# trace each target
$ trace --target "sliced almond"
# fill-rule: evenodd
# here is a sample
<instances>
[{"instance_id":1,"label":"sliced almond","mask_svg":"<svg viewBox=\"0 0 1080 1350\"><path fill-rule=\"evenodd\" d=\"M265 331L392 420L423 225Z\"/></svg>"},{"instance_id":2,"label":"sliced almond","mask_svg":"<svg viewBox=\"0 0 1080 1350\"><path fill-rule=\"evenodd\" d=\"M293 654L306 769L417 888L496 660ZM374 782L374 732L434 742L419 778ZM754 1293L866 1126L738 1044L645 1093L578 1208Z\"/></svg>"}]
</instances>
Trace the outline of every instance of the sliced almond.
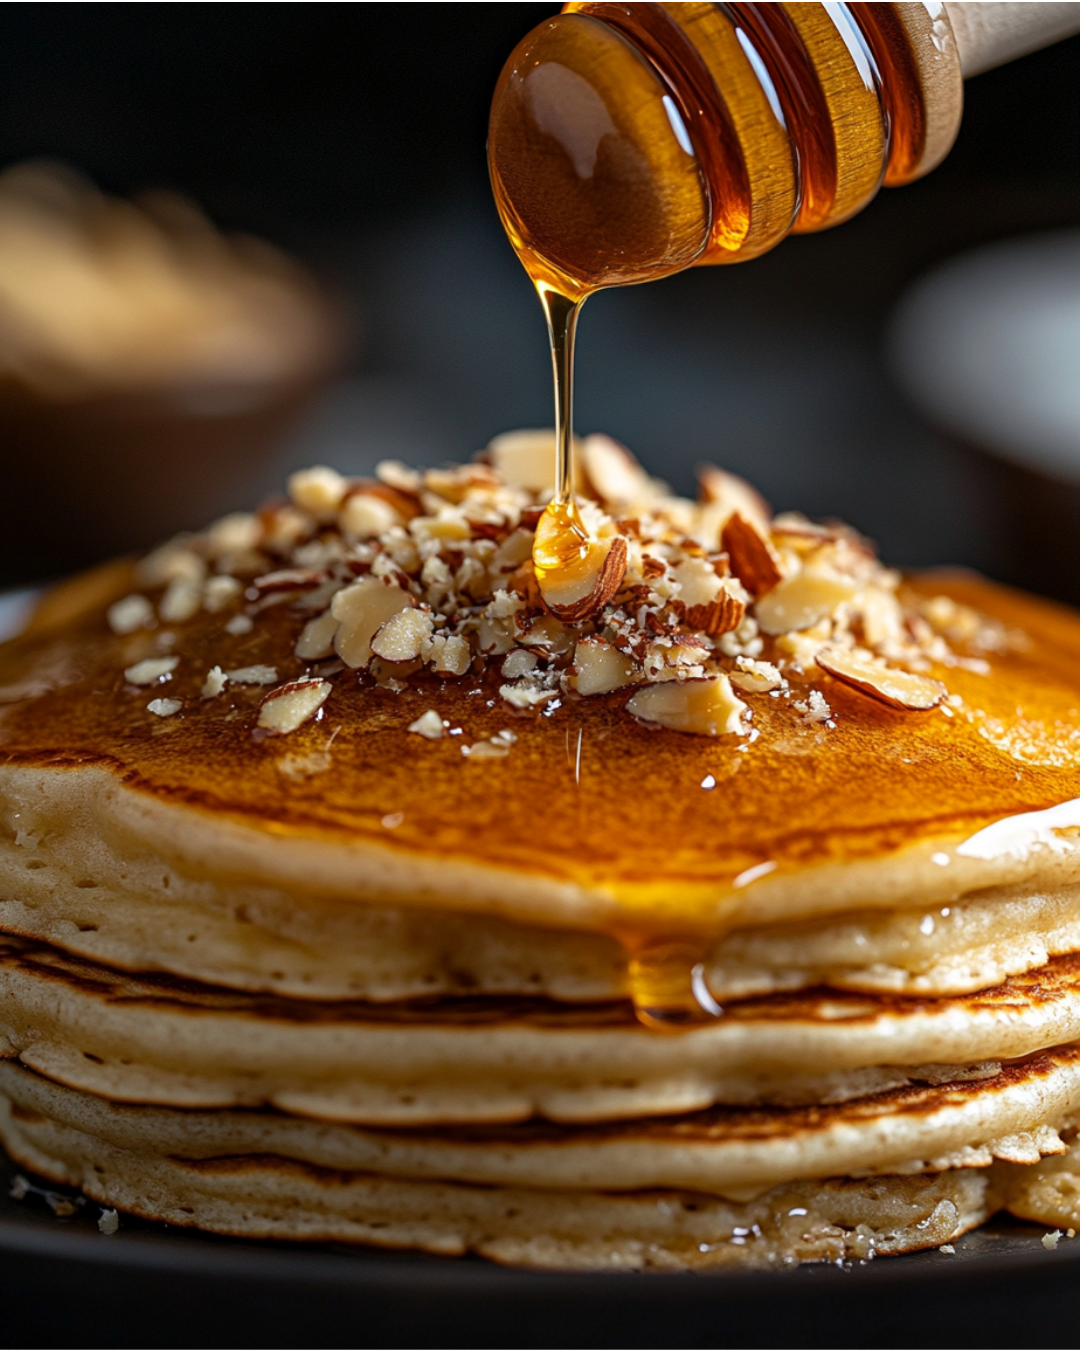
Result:
<instances>
[{"instance_id":1,"label":"sliced almond","mask_svg":"<svg viewBox=\"0 0 1080 1350\"><path fill-rule=\"evenodd\" d=\"M382 626L394 615L414 605L413 597L396 584L388 584L379 578L368 574L335 594L329 613L340 622L333 641L334 649L345 664L355 669L366 667L372 658L371 641Z\"/></svg>"},{"instance_id":2,"label":"sliced almond","mask_svg":"<svg viewBox=\"0 0 1080 1350\"><path fill-rule=\"evenodd\" d=\"M202 581L196 578L185 576L177 576L170 581L159 603L159 615L164 623L182 623L193 617L202 606Z\"/></svg>"},{"instance_id":3,"label":"sliced almond","mask_svg":"<svg viewBox=\"0 0 1080 1350\"><path fill-rule=\"evenodd\" d=\"M252 585L261 595L272 593L311 589L325 582L329 574L324 570L308 568L288 568L266 573L254 579Z\"/></svg>"},{"instance_id":4,"label":"sliced almond","mask_svg":"<svg viewBox=\"0 0 1080 1350\"><path fill-rule=\"evenodd\" d=\"M626 705L627 711L640 720L656 724L670 730L700 735L740 734L743 730L742 715L747 706L734 693L726 675L722 674L705 679L661 682L647 685L634 694Z\"/></svg>"},{"instance_id":5,"label":"sliced almond","mask_svg":"<svg viewBox=\"0 0 1080 1350\"><path fill-rule=\"evenodd\" d=\"M551 491L555 487L556 471L556 439L554 429L521 429L502 434L492 439L486 452L492 466L507 485L537 492Z\"/></svg>"},{"instance_id":6,"label":"sliced almond","mask_svg":"<svg viewBox=\"0 0 1080 1350\"><path fill-rule=\"evenodd\" d=\"M757 602L754 613L760 628L767 634L773 636L805 630L832 614L838 605L853 598L858 592L858 583L851 577L806 568L789 578Z\"/></svg>"},{"instance_id":7,"label":"sliced almond","mask_svg":"<svg viewBox=\"0 0 1080 1350\"><path fill-rule=\"evenodd\" d=\"M320 521L332 520L348 488L347 480L335 470L326 466L316 466L295 472L288 478L288 492L293 503Z\"/></svg>"},{"instance_id":8,"label":"sliced almond","mask_svg":"<svg viewBox=\"0 0 1080 1350\"><path fill-rule=\"evenodd\" d=\"M279 677L275 666L263 664L250 665L225 672L228 680L236 684L249 685L266 685L271 684Z\"/></svg>"},{"instance_id":9,"label":"sliced almond","mask_svg":"<svg viewBox=\"0 0 1080 1350\"><path fill-rule=\"evenodd\" d=\"M318 679L292 681L269 693L261 704L258 719L258 727L275 734L286 734L293 731L316 714L331 692L332 686L329 681Z\"/></svg>"},{"instance_id":10,"label":"sliced almond","mask_svg":"<svg viewBox=\"0 0 1080 1350\"><path fill-rule=\"evenodd\" d=\"M658 495L659 487L627 448L609 436L596 434L585 438L580 447L579 458L588 490L608 507L624 507L639 502L648 502Z\"/></svg>"},{"instance_id":11,"label":"sliced almond","mask_svg":"<svg viewBox=\"0 0 1080 1350\"><path fill-rule=\"evenodd\" d=\"M421 657L430 645L433 632L433 622L430 614L416 608L407 608L394 615L382 625L371 641L371 651L386 661L398 663L414 661Z\"/></svg>"},{"instance_id":12,"label":"sliced almond","mask_svg":"<svg viewBox=\"0 0 1080 1350\"><path fill-rule=\"evenodd\" d=\"M340 626L339 621L329 609L306 623L296 643L295 654L302 660L309 661L322 659L331 655L334 649L334 638Z\"/></svg>"},{"instance_id":13,"label":"sliced almond","mask_svg":"<svg viewBox=\"0 0 1080 1350\"><path fill-rule=\"evenodd\" d=\"M516 648L509 653L503 662L501 672L504 678L508 680L518 679L529 675L535 670L539 658L535 653L522 648Z\"/></svg>"},{"instance_id":14,"label":"sliced almond","mask_svg":"<svg viewBox=\"0 0 1080 1350\"><path fill-rule=\"evenodd\" d=\"M626 573L628 552L626 539L619 534L609 538L589 540L584 548L584 557L537 575L540 598L550 614L563 623L579 623L591 618L613 599L621 586Z\"/></svg>"},{"instance_id":15,"label":"sliced almond","mask_svg":"<svg viewBox=\"0 0 1080 1350\"><path fill-rule=\"evenodd\" d=\"M131 684L139 686L150 686L169 678L179 663L179 657L174 655L160 658L148 658L129 667L124 671L125 679Z\"/></svg>"},{"instance_id":16,"label":"sliced almond","mask_svg":"<svg viewBox=\"0 0 1080 1350\"><path fill-rule=\"evenodd\" d=\"M739 512L735 512L724 524L721 534L722 547L729 557L732 572L755 598L761 597L779 585L783 578L779 557L759 527Z\"/></svg>"},{"instance_id":17,"label":"sliced almond","mask_svg":"<svg viewBox=\"0 0 1080 1350\"><path fill-rule=\"evenodd\" d=\"M572 668L566 678L567 686L581 695L588 696L603 694L626 686L639 677L631 659L602 639L592 637L581 640L576 644Z\"/></svg>"},{"instance_id":18,"label":"sliced almond","mask_svg":"<svg viewBox=\"0 0 1080 1350\"><path fill-rule=\"evenodd\" d=\"M839 681L880 702L898 710L925 711L934 708L944 700L948 691L942 683L931 677L895 669L864 654L834 647L825 647L817 652L815 659L818 666Z\"/></svg>"},{"instance_id":19,"label":"sliced almond","mask_svg":"<svg viewBox=\"0 0 1080 1350\"><path fill-rule=\"evenodd\" d=\"M472 650L467 639L459 635L444 636L437 635L433 638L425 660L435 673L441 675L459 677L466 673L472 661Z\"/></svg>"},{"instance_id":20,"label":"sliced almond","mask_svg":"<svg viewBox=\"0 0 1080 1350\"><path fill-rule=\"evenodd\" d=\"M441 739L445 733L443 721L438 712L433 709L429 709L408 726L407 731L430 740Z\"/></svg>"},{"instance_id":21,"label":"sliced almond","mask_svg":"<svg viewBox=\"0 0 1080 1350\"><path fill-rule=\"evenodd\" d=\"M698 466L699 499L702 504L719 505L729 507L729 514L739 513L765 528L771 518L771 511L768 504L762 496L748 481L737 475L709 463Z\"/></svg>"},{"instance_id":22,"label":"sliced almond","mask_svg":"<svg viewBox=\"0 0 1080 1350\"><path fill-rule=\"evenodd\" d=\"M763 536L767 536L770 528L771 511L767 503L751 485L740 477L711 465L703 465L698 467L699 501L693 535L708 548L719 548L722 530L733 515L738 514L756 526Z\"/></svg>"},{"instance_id":23,"label":"sliced almond","mask_svg":"<svg viewBox=\"0 0 1080 1350\"><path fill-rule=\"evenodd\" d=\"M401 526L406 518L393 504L382 496L371 492L361 491L349 495L342 504L339 514L341 532L349 539L357 542L379 537L395 526Z\"/></svg>"},{"instance_id":24,"label":"sliced almond","mask_svg":"<svg viewBox=\"0 0 1080 1350\"><path fill-rule=\"evenodd\" d=\"M738 579L718 577L714 564L704 557L686 559L674 571L680 586L678 603L682 605L685 624L699 631L714 636L735 630L745 617L750 597Z\"/></svg>"}]
</instances>

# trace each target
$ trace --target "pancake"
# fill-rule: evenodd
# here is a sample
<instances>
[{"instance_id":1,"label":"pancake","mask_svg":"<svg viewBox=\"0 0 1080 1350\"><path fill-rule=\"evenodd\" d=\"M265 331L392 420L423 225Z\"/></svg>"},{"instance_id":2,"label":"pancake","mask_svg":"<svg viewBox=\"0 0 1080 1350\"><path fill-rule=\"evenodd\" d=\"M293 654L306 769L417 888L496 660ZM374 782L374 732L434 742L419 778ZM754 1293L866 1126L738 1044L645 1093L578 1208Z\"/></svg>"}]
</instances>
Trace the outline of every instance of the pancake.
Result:
<instances>
[{"instance_id":1,"label":"pancake","mask_svg":"<svg viewBox=\"0 0 1080 1350\"><path fill-rule=\"evenodd\" d=\"M912 1083L992 1080L1005 1062L1080 1039L1080 958L1065 958L989 992L960 998L919 1001L803 993L735 1003L722 1018L677 1036L657 1036L639 1024L628 1003L579 1005L478 998L390 1005L327 1004L241 995L168 978L133 979L35 945L8 940L0 945L0 1032L23 1063L64 1084L118 1100L190 1107L273 1106L315 1118L385 1125L529 1120L533 1115L567 1123L675 1113L721 1105L833 1103Z\"/></svg>"},{"instance_id":2,"label":"pancake","mask_svg":"<svg viewBox=\"0 0 1080 1350\"><path fill-rule=\"evenodd\" d=\"M668 1125L639 1121L601 1132L528 1125L500 1133L380 1134L266 1113L184 1113L115 1105L47 1083L26 1070L0 1065L0 1135L17 1161L55 1180L81 1186L100 1202L183 1225L248 1236L355 1240L455 1254L468 1250L521 1264L629 1268L688 1268L884 1254L944 1243L987 1217L1000 1203L990 1165L995 1154L1027 1161L1064 1149L1048 1119L1063 1122L1080 1101L1080 1074L1075 1053L1064 1052L1005 1072L1000 1083L899 1092L847 1106L807 1112L723 1112L682 1118ZM928 1160L908 1155L915 1140L949 1150L950 1156ZM834 1165L874 1175L843 1179L826 1176ZM800 1174L818 1169L827 1179L800 1180ZM744 1194L721 1204L726 1189Z\"/></svg>"},{"instance_id":3,"label":"pancake","mask_svg":"<svg viewBox=\"0 0 1080 1350\"><path fill-rule=\"evenodd\" d=\"M300 998L389 1000L478 993L606 1000L628 997L627 952L616 936L540 928L490 916L385 904L358 904L309 892L298 905L295 889L195 874L174 859L141 852L139 842L109 827L116 780L105 770L82 769L87 789L72 793L47 770L26 770L7 784L0 824L0 930L55 944L71 952L130 971L159 970L228 987ZM1080 885L1051 888L992 887L958 899L897 911L860 910L835 917L741 928L725 933L702 951L709 987L720 1001L813 986L931 996L976 991L1080 948Z\"/></svg>"},{"instance_id":4,"label":"pancake","mask_svg":"<svg viewBox=\"0 0 1080 1350\"><path fill-rule=\"evenodd\" d=\"M0 1003L2 1139L21 1163L135 1213L232 1233L414 1245L536 1265L672 1269L886 1254L946 1241L1010 1202L1012 1168L1042 1169L1068 1149L1080 1099L1080 618L961 573L901 579L847 528L771 514L746 483L705 469L699 503L676 499L606 437L584 441L581 514L604 568L553 599L530 557L552 461L550 436L500 437L476 465L419 473L388 463L368 482L317 469L293 476L288 498L59 587L0 655Z\"/></svg>"}]
</instances>

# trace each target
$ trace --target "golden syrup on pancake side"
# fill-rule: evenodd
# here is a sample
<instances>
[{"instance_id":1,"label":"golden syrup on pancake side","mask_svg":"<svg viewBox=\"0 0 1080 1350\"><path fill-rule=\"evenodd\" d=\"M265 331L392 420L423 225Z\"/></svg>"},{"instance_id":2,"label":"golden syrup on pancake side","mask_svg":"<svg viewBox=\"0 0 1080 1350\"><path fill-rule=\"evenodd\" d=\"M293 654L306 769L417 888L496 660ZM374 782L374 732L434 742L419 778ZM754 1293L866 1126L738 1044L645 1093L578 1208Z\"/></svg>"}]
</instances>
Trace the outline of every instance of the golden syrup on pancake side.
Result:
<instances>
[{"instance_id":1,"label":"golden syrup on pancake side","mask_svg":"<svg viewBox=\"0 0 1080 1350\"><path fill-rule=\"evenodd\" d=\"M623 941L628 953L626 972L627 986L638 1020L650 1029L662 1031L677 1031L694 1027L723 1013L709 991L704 974L708 949L706 944L675 940L654 940L643 943L630 936Z\"/></svg>"}]
</instances>

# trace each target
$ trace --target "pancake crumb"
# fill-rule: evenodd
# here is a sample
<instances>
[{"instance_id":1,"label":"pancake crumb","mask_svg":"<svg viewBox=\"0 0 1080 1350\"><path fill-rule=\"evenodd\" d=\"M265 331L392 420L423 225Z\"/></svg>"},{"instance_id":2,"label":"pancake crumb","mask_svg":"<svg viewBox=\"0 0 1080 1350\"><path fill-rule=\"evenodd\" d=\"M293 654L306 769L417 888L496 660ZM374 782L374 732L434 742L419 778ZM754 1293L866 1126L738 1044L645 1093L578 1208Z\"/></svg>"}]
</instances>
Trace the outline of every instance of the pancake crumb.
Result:
<instances>
[{"instance_id":1,"label":"pancake crumb","mask_svg":"<svg viewBox=\"0 0 1080 1350\"><path fill-rule=\"evenodd\" d=\"M1045 1234L1040 1238L1042 1246L1048 1251L1052 1251L1057 1249L1060 1239L1063 1235L1060 1230L1055 1230Z\"/></svg>"},{"instance_id":2,"label":"pancake crumb","mask_svg":"<svg viewBox=\"0 0 1080 1350\"><path fill-rule=\"evenodd\" d=\"M113 1235L118 1231L119 1225L119 1215L116 1209L108 1208L104 1208L98 1220L98 1227L100 1232L105 1235Z\"/></svg>"},{"instance_id":3,"label":"pancake crumb","mask_svg":"<svg viewBox=\"0 0 1080 1350\"><path fill-rule=\"evenodd\" d=\"M951 1255L955 1254L955 1247L951 1244L942 1244L938 1249L940 1252Z\"/></svg>"}]
</instances>

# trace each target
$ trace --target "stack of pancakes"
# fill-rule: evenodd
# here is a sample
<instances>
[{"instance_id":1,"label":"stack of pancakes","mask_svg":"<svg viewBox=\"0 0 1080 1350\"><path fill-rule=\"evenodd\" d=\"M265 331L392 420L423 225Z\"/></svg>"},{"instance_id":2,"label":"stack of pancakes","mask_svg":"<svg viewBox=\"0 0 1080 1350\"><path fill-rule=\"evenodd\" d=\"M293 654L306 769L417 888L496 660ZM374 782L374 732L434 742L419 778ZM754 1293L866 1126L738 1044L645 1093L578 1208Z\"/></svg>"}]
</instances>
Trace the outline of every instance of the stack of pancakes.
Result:
<instances>
[{"instance_id":1,"label":"stack of pancakes","mask_svg":"<svg viewBox=\"0 0 1080 1350\"><path fill-rule=\"evenodd\" d=\"M44 601L25 634L0 650L0 1139L19 1164L126 1212L235 1235L354 1241L549 1267L680 1269L874 1256L945 1243L1001 1209L1066 1228L1080 1219L1080 811L1080 619L959 574L901 582L848 533L761 515L745 484L713 478L701 504L679 502L598 441L582 493L597 537L627 540L627 574L581 618L557 622L530 577L529 544L545 494L546 446L523 439L495 444L484 465L420 476L386 465L376 483L346 484L325 470L297 477L287 501L67 584ZM698 594L702 559L743 611L726 629ZM739 538L750 520L779 578L763 584Z\"/></svg>"}]
</instances>

